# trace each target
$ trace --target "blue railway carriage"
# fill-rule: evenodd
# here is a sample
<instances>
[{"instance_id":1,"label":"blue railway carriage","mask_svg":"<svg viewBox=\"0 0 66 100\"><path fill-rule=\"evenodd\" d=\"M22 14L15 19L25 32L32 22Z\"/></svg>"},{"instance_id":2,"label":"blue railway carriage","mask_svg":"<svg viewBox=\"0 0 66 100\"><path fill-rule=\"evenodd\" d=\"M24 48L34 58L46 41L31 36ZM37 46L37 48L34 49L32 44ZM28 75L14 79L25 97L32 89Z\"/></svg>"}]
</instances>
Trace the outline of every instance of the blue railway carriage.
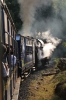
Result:
<instances>
[{"instance_id":1,"label":"blue railway carriage","mask_svg":"<svg viewBox=\"0 0 66 100\"><path fill-rule=\"evenodd\" d=\"M20 34L17 34L16 37L16 39L18 43L18 51L19 55L18 53L19 57L19 72L18 70L20 77L21 75L21 74L25 72L26 71L27 71L33 67L35 63L35 52L34 41L35 40L31 37L26 36L28 37L21 36Z\"/></svg>"},{"instance_id":2,"label":"blue railway carriage","mask_svg":"<svg viewBox=\"0 0 66 100\"><path fill-rule=\"evenodd\" d=\"M29 69L33 67L35 63L35 55L34 57L35 51L34 38L28 36L26 37L25 38L25 60L24 58L25 64L25 69Z\"/></svg>"},{"instance_id":3,"label":"blue railway carriage","mask_svg":"<svg viewBox=\"0 0 66 100\"><path fill-rule=\"evenodd\" d=\"M9 54L8 58L9 58L7 61L7 56L4 58L6 59L4 59L9 69L9 76L6 81L4 80L2 74L3 76L2 71L1 73L2 69L2 65L1 67L0 65L1 71L0 70L1 74L2 78L1 76L0 81L2 84L1 84L3 88L2 88L1 92L2 96L2 100L11 100L12 98L15 86L15 83L18 77L18 66L16 62L15 66L13 63L13 70L11 70L11 63L10 48L14 49L13 50L13 55L17 56L16 57L17 60L18 58L18 47L16 39L15 41L16 32L17 32L11 16L8 8L5 2L3 1L5 0L1 0L0 3L0 19L1 17L0 24L1 24L0 27L1 30L0 31L1 45L4 45L7 49L8 47ZM14 59L13 60L14 62Z\"/></svg>"}]
</instances>

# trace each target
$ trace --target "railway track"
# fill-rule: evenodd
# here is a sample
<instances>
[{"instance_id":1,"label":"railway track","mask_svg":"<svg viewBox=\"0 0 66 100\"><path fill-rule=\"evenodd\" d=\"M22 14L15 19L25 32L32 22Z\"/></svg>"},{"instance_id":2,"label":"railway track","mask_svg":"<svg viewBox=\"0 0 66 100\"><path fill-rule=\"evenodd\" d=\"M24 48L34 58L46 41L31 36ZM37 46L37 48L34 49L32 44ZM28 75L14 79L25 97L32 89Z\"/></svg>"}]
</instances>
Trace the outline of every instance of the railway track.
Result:
<instances>
[{"instance_id":1,"label":"railway track","mask_svg":"<svg viewBox=\"0 0 66 100\"><path fill-rule=\"evenodd\" d=\"M41 99L44 98L43 94L40 94L43 92L42 88L42 86L44 90L44 83L46 87L44 91L45 93L46 91L48 96L49 89L47 89L47 85L48 86L50 81L56 73L56 70L52 67L47 67L47 68L40 70L34 71L34 73L29 74L25 73L25 79L24 76L21 80L21 82L20 87L18 100L50 100L46 98L48 97L45 97L45 99ZM48 83L46 86L46 81Z\"/></svg>"}]
</instances>

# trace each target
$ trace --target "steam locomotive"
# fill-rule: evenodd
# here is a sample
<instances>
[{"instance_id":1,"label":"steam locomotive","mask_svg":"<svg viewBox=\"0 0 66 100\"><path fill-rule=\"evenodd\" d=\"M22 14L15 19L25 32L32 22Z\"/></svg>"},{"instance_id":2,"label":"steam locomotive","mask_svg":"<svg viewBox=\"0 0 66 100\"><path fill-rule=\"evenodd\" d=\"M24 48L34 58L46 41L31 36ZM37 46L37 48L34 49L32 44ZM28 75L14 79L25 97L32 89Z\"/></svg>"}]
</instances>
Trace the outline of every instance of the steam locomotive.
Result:
<instances>
[{"instance_id":1,"label":"steam locomotive","mask_svg":"<svg viewBox=\"0 0 66 100\"><path fill-rule=\"evenodd\" d=\"M11 100L14 92L15 86L15 84L19 76L22 76L20 75L24 73L24 72L29 70L33 68L33 66L36 66L37 68L38 58L37 53L39 48L42 49L42 44L39 40L29 36L23 36L19 34L17 34L17 29L16 31L15 25L13 21L8 8L5 2L3 1L5 0L1 0L0 5L0 16L1 14L0 19L0 41L1 39L0 44L6 45L4 46L9 47L9 64L8 61L6 62L8 66L10 69L10 73L8 78L7 81L4 81L3 78L3 74L1 62L3 61L1 59L0 66L1 64L0 69L0 96L1 94L0 99L1 100ZM16 57L16 61L17 60L14 68L14 65L13 68L12 72L11 70L11 66L10 51L10 47L14 48L13 49L13 55L17 56Z\"/></svg>"}]
</instances>

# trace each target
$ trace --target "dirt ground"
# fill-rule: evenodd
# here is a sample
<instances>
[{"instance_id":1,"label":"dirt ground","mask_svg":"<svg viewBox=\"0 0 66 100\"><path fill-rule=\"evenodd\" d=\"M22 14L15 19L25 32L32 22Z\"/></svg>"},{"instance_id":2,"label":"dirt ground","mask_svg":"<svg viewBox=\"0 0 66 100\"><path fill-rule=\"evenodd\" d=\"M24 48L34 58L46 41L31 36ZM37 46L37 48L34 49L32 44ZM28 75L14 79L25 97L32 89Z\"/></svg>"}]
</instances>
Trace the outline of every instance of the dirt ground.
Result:
<instances>
[{"instance_id":1,"label":"dirt ground","mask_svg":"<svg viewBox=\"0 0 66 100\"><path fill-rule=\"evenodd\" d=\"M64 100L62 99L56 95L55 95L54 91L58 82L60 82L58 80L58 78L59 80L58 75L55 74L51 75L44 75L45 73L49 73L50 72L51 73L55 71L55 69L53 68L48 68L41 70L37 71L32 74L27 78L23 81L21 81L20 89L19 96L19 100Z\"/></svg>"}]
</instances>

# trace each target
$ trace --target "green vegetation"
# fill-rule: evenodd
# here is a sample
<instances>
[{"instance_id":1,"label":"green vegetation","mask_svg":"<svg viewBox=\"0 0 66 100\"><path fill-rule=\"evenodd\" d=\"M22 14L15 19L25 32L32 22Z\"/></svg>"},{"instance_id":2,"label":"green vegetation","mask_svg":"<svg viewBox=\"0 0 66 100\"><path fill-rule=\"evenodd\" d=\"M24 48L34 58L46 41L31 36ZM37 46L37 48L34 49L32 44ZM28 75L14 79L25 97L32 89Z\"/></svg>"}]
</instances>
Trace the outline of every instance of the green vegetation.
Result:
<instances>
[{"instance_id":1,"label":"green vegetation","mask_svg":"<svg viewBox=\"0 0 66 100\"><path fill-rule=\"evenodd\" d=\"M40 98L37 100L46 100L44 98Z\"/></svg>"},{"instance_id":2,"label":"green vegetation","mask_svg":"<svg viewBox=\"0 0 66 100\"><path fill-rule=\"evenodd\" d=\"M63 46L66 47L66 42L63 42Z\"/></svg>"},{"instance_id":3,"label":"green vegetation","mask_svg":"<svg viewBox=\"0 0 66 100\"><path fill-rule=\"evenodd\" d=\"M58 63L59 59L60 58L54 58L54 62L56 62L56 65Z\"/></svg>"},{"instance_id":4,"label":"green vegetation","mask_svg":"<svg viewBox=\"0 0 66 100\"><path fill-rule=\"evenodd\" d=\"M63 99L56 95L54 95L52 99L53 100L63 100Z\"/></svg>"},{"instance_id":5,"label":"green vegetation","mask_svg":"<svg viewBox=\"0 0 66 100\"><path fill-rule=\"evenodd\" d=\"M49 72L53 72L51 71L55 69L55 67L52 69L53 68L48 68L45 70L41 70L43 71L39 72L39 78L37 74L37 78L31 81L29 87L29 93L30 93L32 94L28 96L28 100L66 100L66 96L65 98L66 94L65 96L66 92L66 70L62 71L62 70L58 73L54 75L45 76L41 76L43 75L41 74L46 72L44 71ZM56 59L55 57L54 61L56 61L56 65L58 63L59 59ZM56 67L57 71L58 69L58 67Z\"/></svg>"},{"instance_id":6,"label":"green vegetation","mask_svg":"<svg viewBox=\"0 0 66 100\"><path fill-rule=\"evenodd\" d=\"M52 0L53 4L53 8L55 9L56 13L60 13L60 10L62 10L66 8L66 0Z\"/></svg>"}]
</instances>

